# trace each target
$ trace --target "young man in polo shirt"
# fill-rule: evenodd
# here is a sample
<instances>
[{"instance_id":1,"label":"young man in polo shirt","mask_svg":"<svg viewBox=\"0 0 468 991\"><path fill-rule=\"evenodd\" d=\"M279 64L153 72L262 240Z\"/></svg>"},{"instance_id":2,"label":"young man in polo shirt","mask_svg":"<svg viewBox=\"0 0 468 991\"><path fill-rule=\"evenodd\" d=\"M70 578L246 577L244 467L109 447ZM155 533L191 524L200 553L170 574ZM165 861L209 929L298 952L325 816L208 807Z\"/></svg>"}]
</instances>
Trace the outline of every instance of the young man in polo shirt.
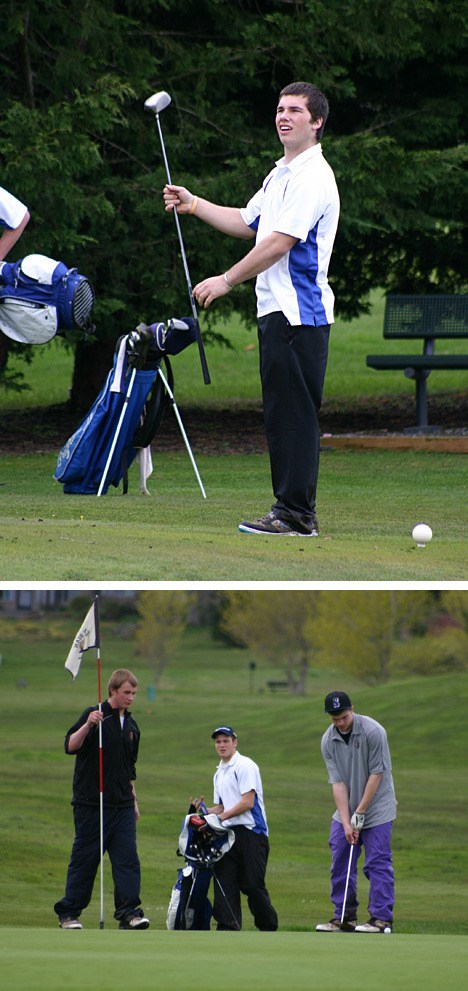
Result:
<instances>
[{"instance_id":1,"label":"young man in polo shirt","mask_svg":"<svg viewBox=\"0 0 468 991\"><path fill-rule=\"evenodd\" d=\"M207 811L217 815L226 826L234 830L235 842L229 851L216 865L213 914L219 930L240 930L242 926L241 892L247 896L249 908L254 918L255 926L261 931L275 931L278 927L278 919L264 882L269 852L268 830L260 771L255 762L239 753L237 735L231 726L220 726L211 734L220 761L214 776L214 805Z\"/></svg>"},{"instance_id":2,"label":"young man in polo shirt","mask_svg":"<svg viewBox=\"0 0 468 991\"><path fill-rule=\"evenodd\" d=\"M22 234L30 218L29 212L26 206L19 200L4 188L0 186L0 262L4 260L9 252Z\"/></svg>"},{"instance_id":3,"label":"young man in polo shirt","mask_svg":"<svg viewBox=\"0 0 468 991\"><path fill-rule=\"evenodd\" d=\"M326 98L312 83L297 82L282 89L276 113L276 130L285 153L244 209L220 206L195 196L185 188L167 184L164 190L166 210L176 209L178 213L194 215L221 232L247 239L256 237L255 247L225 273L200 281L193 291L198 303L205 308L242 282L256 277L257 308L263 407L275 503L265 516L239 525L241 532L289 536L317 536L316 498L320 436L318 419L328 354L329 332L333 319L334 296L326 278L338 222L339 198L333 171L323 157L320 143L329 110Z\"/></svg>"},{"instance_id":4,"label":"young man in polo shirt","mask_svg":"<svg viewBox=\"0 0 468 991\"><path fill-rule=\"evenodd\" d=\"M333 792L336 809L332 819L329 844L332 852L331 885L331 897L335 914L331 920L316 927L317 931L330 932L341 930L348 932L379 933L392 929L394 900L394 877L391 847L392 824L396 816L396 802L392 776L391 758L385 730L379 723L369 717L355 714L350 698L345 692L331 692L325 698L325 712L329 714L332 724L322 737L321 747ZM369 881L369 922L357 926L357 862L363 846L365 851L364 873ZM352 859L344 913L343 907L350 856L350 845L355 848Z\"/></svg>"}]
</instances>

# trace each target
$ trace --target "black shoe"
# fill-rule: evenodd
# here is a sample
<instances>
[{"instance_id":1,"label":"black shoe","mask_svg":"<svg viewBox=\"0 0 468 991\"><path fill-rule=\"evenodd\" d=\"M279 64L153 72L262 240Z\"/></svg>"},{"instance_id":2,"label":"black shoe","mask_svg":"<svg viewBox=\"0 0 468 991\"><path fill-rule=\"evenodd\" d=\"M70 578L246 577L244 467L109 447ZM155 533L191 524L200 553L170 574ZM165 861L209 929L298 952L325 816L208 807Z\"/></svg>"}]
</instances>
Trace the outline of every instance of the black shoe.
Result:
<instances>
[{"instance_id":1,"label":"black shoe","mask_svg":"<svg viewBox=\"0 0 468 991\"><path fill-rule=\"evenodd\" d=\"M254 521L241 523L238 528L242 532L257 534L276 535L304 537L314 537L318 536L318 525L315 520L308 530L302 530L278 518L271 510L268 514Z\"/></svg>"}]
</instances>

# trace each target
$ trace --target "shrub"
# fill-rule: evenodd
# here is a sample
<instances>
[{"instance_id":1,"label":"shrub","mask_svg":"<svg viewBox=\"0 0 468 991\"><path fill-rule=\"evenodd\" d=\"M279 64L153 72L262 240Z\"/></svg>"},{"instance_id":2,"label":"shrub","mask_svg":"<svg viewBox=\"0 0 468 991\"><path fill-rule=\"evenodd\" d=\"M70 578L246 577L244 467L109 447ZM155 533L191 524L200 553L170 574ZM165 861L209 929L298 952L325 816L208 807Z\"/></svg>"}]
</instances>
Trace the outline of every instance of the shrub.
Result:
<instances>
[{"instance_id":1,"label":"shrub","mask_svg":"<svg viewBox=\"0 0 468 991\"><path fill-rule=\"evenodd\" d=\"M468 670L468 635L463 629L446 629L439 635L414 638L406 643L395 645L392 667L392 674L397 676L406 675L427 675Z\"/></svg>"}]
</instances>

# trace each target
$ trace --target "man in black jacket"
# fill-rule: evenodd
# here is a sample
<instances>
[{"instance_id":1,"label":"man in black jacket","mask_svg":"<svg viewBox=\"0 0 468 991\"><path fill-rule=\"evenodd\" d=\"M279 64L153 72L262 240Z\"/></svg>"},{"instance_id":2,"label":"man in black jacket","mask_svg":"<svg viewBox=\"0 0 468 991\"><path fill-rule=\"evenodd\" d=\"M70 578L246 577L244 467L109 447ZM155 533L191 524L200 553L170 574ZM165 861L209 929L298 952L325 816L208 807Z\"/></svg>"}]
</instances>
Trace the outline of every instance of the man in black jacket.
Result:
<instances>
[{"instance_id":1,"label":"man in black jacket","mask_svg":"<svg viewBox=\"0 0 468 991\"><path fill-rule=\"evenodd\" d=\"M127 669L119 669L112 674L108 684L109 698L99 707L88 707L67 733L65 739L65 752L75 756L72 805L74 809L75 837L68 871L65 896L53 906L63 929L81 929L80 914L90 901L96 874L100 861L100 823L99 722L102 726L103 792L103 846L110 858L114 883L115 916L121 929L146 929L150 924L140 908L140 865L136 847L136 821L140 816L134 785L140 736L139 728L129 710L137 689L138 679Z\"/></svg>"}]
</instances>

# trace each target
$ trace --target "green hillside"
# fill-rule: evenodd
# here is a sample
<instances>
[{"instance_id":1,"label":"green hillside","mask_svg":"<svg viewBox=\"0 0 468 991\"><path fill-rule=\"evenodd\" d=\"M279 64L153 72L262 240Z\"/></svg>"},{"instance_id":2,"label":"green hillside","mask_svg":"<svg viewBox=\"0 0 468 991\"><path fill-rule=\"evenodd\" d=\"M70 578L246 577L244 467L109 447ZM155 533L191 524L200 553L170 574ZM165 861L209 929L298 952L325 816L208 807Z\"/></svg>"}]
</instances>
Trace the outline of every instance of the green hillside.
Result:
<instances>
[{"instance_id":1,"label":"green hillside","mask_svg":"<svg viewBox=\"0 0 468 991\"><path fill-rule=\"evenodd\" d=\"M103 624L102 650L103 682L116 666L127 665L141 678L134 712L142 731L137 787L142 817L138 825L143 905L155 928L164 929L167 906L180 861L175 854L180 826L190 794L204 792L210 800L215 757L210 735L214 726L226 720L238 729L240 750L259 762L262 769L271 836L271 855L267 881L283 930L313 930L317 922L330 918L328 828L333 805L320 752L320 738L328 723L323 711L323 695L332 688L347 688L357 710L384 722L392 751L399 812L393 835L397 889L395 927L398 933L467 933L467 910L462 911L467 863L466 840L466 732L463 717L468 695L466 674L400 681L372 688L335 673L311 672L306 698L270 692L265 683L279 672L258 663L251 685L248 651L229 649L211 639L207 631L190 631L166 671L154 703L148 700L149 673L142 659L135 657L134 644L118 635L126 629ZM24 927L55 927L52 904L62 894L72 840L71 789L73 762L63 751L63 735L84 707L97 699L94 651L85 654L79 677L74 684L62 666L76 630L76 620L46 617L34 628L18 624L19 639L0 638L0 683L4 703L2 717L2 773L0 787L0 839L4 851L0 903L0 926L11 924L10 907L14 906L15 924ZM92 903L82 917L86 928L98 927L99 894L97 885ZM110 872L106 862L106 925L113 927ZM360 876L361 918L366 918L367 882ZM253 929L247 907L244 916L245 929ZM1 623L0 634L11 627Z\"/></svg>"}]
</instances>

